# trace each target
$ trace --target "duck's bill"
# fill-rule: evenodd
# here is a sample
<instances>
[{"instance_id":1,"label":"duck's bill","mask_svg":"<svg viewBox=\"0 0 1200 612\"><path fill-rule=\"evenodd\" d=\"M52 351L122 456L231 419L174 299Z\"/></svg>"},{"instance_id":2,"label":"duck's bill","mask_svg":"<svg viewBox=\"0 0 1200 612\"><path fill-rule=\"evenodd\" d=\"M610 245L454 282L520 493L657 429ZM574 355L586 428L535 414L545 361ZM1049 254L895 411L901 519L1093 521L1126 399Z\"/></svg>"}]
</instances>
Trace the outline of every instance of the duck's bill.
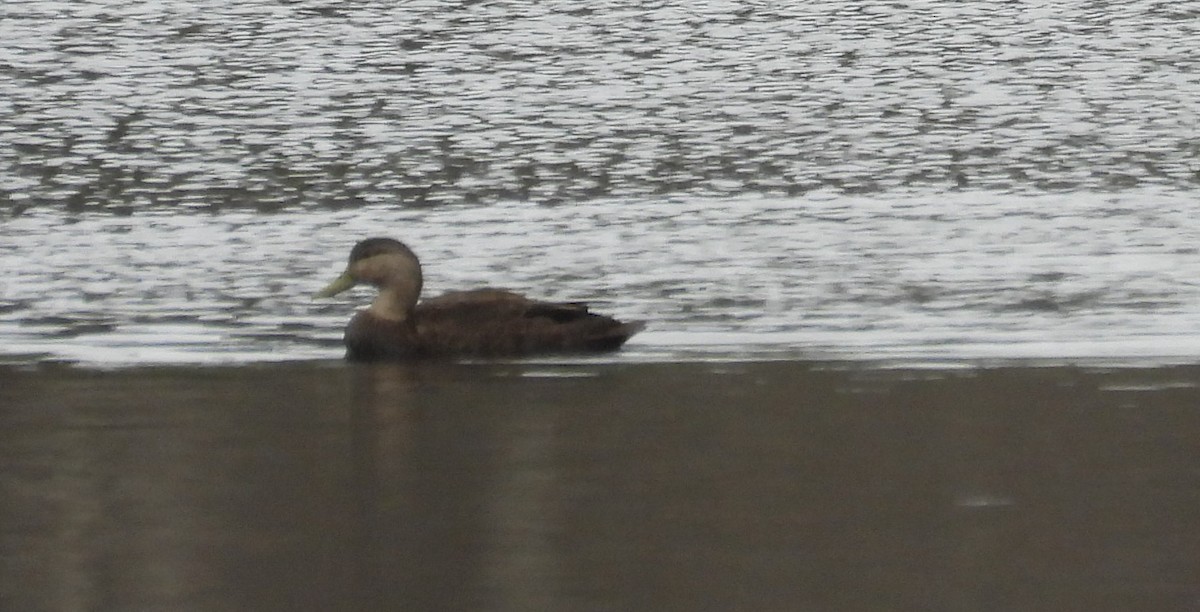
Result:
<instances>
[{"instance_id":1,"label":"duck's bill","mask_svg":"<svg viewBox=\"0 0 1200 612\"><path fill-rule=\"evenodd\" d=\"M356 283L353 277L348 273L344 273L334 281L315 295L316 298L325 298L330 297L347 290L353 287Z\"/></svg>"}]
</instances>

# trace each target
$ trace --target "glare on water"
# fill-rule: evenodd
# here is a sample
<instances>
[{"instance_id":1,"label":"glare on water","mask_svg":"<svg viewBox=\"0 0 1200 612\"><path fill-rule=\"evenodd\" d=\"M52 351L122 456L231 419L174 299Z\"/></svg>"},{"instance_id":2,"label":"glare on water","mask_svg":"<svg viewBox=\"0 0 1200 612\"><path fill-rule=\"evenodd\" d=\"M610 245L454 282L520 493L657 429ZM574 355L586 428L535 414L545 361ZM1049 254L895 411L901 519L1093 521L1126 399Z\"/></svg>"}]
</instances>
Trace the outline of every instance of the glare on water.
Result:
<instances>
[{"instance_id":1,"label":"glare on water","mask_svg":"<svg viewBox=\"0 0 1200 612\"><path fill-rule=\"evenodd\" d=\"M244 2L71 3L6 1L0 36L0 205L8 217L0 225L0 349L7 359L43 358L126 363L246 361L334 356L341 324L362 293L328 304L307 300L359 237L387 234L409 241L428 264L431 291L488 283L553 298L591 301L613 314L651 322L625 354L637 359L750 355L893 357L1196 357L1196 306L1196 120L1200 115L1200 56L1179 43L1194 36L1194 15L1157 2L1089 7L1011 3L644 3L619 0L581 7L575 2L502 3Z\"/></svg>"},{"instance_id":2,"label":"glare on water","mask_svg":"<svg viewBox=\"0 0 1200 612\"><path fill-rule=\"evenodd\" d=\"M1193 223L1200 201L1176 194L1145 192L1131 195L1005 196L979 193L942 197L673 198L582 203L557 207L518 203L411 210L383 206L336 212L307 210L266 214L233 211L203 215L147 214L132 218L86 213L67 223L59 213L29 214L10 220L0 245L4 268L3 350L9 355L106 362L186 362L297 359L338 356L341 326L357 305L370 299L366 288L332 301L313 301L311 294L340 271L352 242L367 235L390 235L409 242L425 262L428 293L484 285L507 287L551 299L590 301L596 309L650 324L626 349L625 358L659 360L691 356L830 357L861 359L1056 358L1191 358L1200 352L1198 231Z\"/></svg>"}]
</instances>

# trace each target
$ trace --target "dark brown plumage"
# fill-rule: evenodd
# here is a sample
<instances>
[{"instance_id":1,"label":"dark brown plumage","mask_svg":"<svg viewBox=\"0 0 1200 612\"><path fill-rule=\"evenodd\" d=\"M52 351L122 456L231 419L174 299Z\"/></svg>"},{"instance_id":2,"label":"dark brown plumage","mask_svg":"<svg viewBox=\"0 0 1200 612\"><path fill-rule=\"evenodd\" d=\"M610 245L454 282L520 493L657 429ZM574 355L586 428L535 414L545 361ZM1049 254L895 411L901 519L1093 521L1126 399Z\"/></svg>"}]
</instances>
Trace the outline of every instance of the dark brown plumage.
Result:
<instances>
[{"instance_id":1,"label":"dark brown plumage","mask_svg":"<svg viewBox=\"0 0 1200 612\"><path fill-rule=\"evenodd\" d=\"M611 351L619 348L631 336L645 326L642 322L623 323L610 317L593 313L582 303L557 303L529 299L509 291L493 289L453 292L418 302L422 281L419 261L409 248L397 241L385 238L373 238L359 242L352 251L348 268L342 276L317 295L323 297L333 295L362 282L377 286L379 294L369 308L356 313L345 329L347 359L366 361L451 356L511 356L550 353Z\"/></svg>"}]
</instances>

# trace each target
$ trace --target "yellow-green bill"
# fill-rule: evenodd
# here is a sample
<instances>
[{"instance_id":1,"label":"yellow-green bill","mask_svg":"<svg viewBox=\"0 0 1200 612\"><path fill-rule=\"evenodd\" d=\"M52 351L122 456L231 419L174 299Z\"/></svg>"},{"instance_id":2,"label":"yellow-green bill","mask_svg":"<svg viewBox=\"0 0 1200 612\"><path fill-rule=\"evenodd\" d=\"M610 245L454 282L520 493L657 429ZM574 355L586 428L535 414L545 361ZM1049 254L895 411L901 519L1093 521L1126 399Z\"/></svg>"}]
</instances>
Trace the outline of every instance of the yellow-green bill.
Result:
<instances>
[{"instance_id":1,"label":"yellow-green bill","mask_svg":"<svg viewBox=\"0 0 1200 612\"><path fill-rule=\"evenodd\" d=\"M343 274L330 284L315 295L316 298L325 298L330 297L349 289L353 287L356 283L353 277L348 272Z\"/></svg>"}]
</instances>

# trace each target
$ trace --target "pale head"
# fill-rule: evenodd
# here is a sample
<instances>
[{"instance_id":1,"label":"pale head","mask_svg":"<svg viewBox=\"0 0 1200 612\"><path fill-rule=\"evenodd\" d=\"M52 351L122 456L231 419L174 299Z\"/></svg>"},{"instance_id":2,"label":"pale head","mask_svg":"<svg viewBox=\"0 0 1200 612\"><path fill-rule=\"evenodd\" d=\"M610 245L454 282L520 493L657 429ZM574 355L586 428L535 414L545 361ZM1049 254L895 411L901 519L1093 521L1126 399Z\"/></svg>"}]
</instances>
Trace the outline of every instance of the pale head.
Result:
<instances>
[{"instance_id":1,"label":"pale head","mask_svg":"<svg viewBox=\"0 0 1200 612\"><path fill-rule=\"evenodd\" d=\"M386 319L405 320L418 301L423 281L419 260L413 252L401 242L388 238L371 238L359 242L352 249L346 271L335 281L318 293L316 297L329 297L349 289L358 284L369 284L379 289L379 294L368 310L373 314Z\"/></svg>"}]
</instances>

